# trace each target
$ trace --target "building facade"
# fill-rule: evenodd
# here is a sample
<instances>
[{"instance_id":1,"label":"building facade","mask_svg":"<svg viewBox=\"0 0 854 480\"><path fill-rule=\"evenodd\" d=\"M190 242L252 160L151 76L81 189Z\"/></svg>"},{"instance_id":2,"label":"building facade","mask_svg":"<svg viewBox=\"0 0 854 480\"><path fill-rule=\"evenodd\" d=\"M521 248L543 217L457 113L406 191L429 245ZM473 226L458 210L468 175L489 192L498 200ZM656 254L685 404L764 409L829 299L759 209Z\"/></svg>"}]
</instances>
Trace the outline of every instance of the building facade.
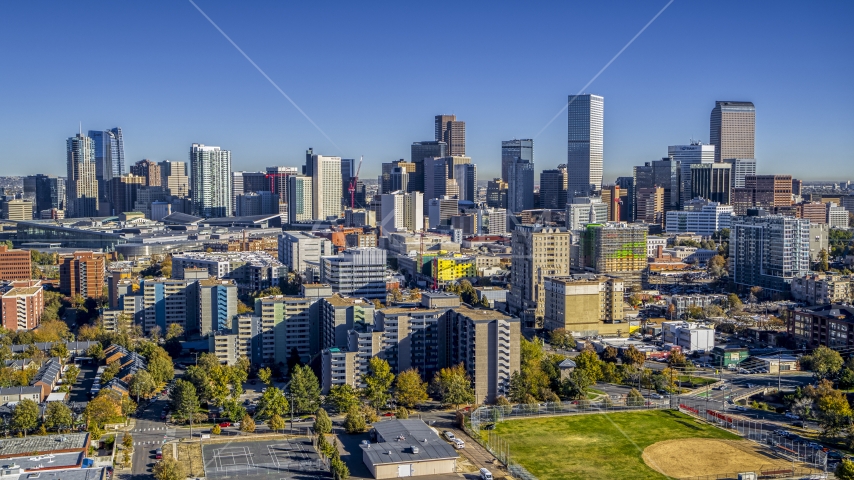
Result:
<instances>
[{"instance_id":1,"label":"building facade","mask_svg":"<svg viewBox=\"0 0 854 480\"><path fill-rule=\"evenodd\" d=\"M512 234L511 245L512 250L510 292L508 302L511 313L520 317L527 325L532 326L540 322L544 315L545 293L543 285L546 277L566 275L570 273L570 246L571 234L568 230L534 225L518 225Z\"/></svg>"},{"instance_id":2,"label":"building facade","mask_svg":"<svg viewBox=\"0 0 854 480\"><path fill-rule=\"evenodd\" d=\"M730 236L729 272L735 284L746 288L758 286L772 293L789 295L792 278L805 276L810 270L809 240L810 228L810 221L781 215L764 215L762 216L743 216L733 218Z\"/></svg>"},{"instance_id":3,"label":"building facade","mask_svg":"<svg viewBox=\"0 0 854 480\"><path fill-rule=\"evenodd\" d=\"M192 189L191 187L193 210L195 215L206 218L230 216L232 211L232 189L231 152L227 150L222 150L217 146L208 146L193 143L190 152L190 158Z\"/></svg>"},{"instance_id":4,"label":"building facade","mask_svg":"<svg viewBox=\"0 0 854 480\"><path fill-rule=\"evenodd\" d=\"M747 159L755 158L754 154L755 138L755 107L752 102L730 101L717 101L710 115L710 143L715 146L715 161L719 163L723 160L740 158Z\"/></svg>"},{"instance_id":5,"label":"building facade","mask_svg":"<svg viewBox=\"0 0 854 480\"><path fill-rule=\"evenodd\" d=\"M513 139L515 140L501 141L501 148L502 169L501 180L509 183L511 166L518 158L529 163L534 163L533 148L533 139Z\"/></svg>"},{"instance_id":6,"label":"building facade","mask_svg":"<svg viewBox=\"0 0 854 480\"><path fill-rule=\"evenodd\" d=\"M386 265L386 250L375 248L349 248L335 256L321 257L321 282L329 284L334 292L347 296L370 298L385 299L386 293L385 271Z\"/></svg>"},{"instance_id":7,"label":"building facade","mask_svg":"<svg viewBox=\"0 0 854 480\"><path fill-rule=\"evenodd\" d=\"M572 197L579 196L587 196L601 188L603 172L603 150L604 100L603 96L584 94L586 95L569 95L568 100L568 146L567 167L568 177L567 186L568 198L567 203L571 202Z\"/></svg>"},{"instance_id":8,"label":"building facade","mask_svg":"<svg viewBox=\"0 0 854 480\"><path fill-rule=\"evenodd\" d=\"M68 256L61 256L59 265L60 281L60 292L68 296L74 296L79 295L85 298L96 298L102 295L105 284L105 258L103 254L81 251Z\"/></svg>"},{"instance_id":9,"label":"building facade","mask_svg":"<svg viewBox=\"0 0 854 480\"><path fill-rule=\"evenodd\" d=\"M569 332L583 336L614 334L620 331L629 334L629 324L624 322L623 280L617 278L587 274L581 275L546 277L544 281L545 298L544 321L544 329L551 330L562 328Z\"/></svg>"},{"instance_id":10,"label":"building facade","mask_svg":"<svg viewBox=\"0 0 854 480\"><path fill-rule=\"evenodd\" d=\"M74 137L70 137L67 141L67 174L66 181L67 207L66 216L70 218L77 217L93 217L98 215L99 185L96 172L95 145L91 137L78 134Z\"/></svg>"}]
</instances>

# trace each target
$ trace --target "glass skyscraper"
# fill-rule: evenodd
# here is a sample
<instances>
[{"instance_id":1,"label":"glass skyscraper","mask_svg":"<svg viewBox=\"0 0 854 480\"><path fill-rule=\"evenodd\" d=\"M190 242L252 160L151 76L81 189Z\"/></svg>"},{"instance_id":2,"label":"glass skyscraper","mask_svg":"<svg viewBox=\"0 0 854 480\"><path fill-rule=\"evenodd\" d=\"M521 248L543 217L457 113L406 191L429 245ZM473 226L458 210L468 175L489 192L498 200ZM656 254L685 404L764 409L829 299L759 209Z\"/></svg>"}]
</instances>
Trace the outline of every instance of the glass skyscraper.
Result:
<instances>
[{"instance_id":1,"label":"glass skyscraper","mask_svg":"<svg viewBox=\"0 0 854 480\"><path fill-rule=\"evenodd\" d=\"M568 196L568 204L572 203L571 198L575 196L588 196L591 192L601 190L603 171L603 136L604 114L604 100L602 96L587 94L583 95L569 95L568 100L568 155L567 160L568 182L567 186Z\"/></svg>"},{"instance_id":2,"label":"glass skyscraper","mask_svg":"<svg viewBox=\"0 0 854 480\"><path fill-rule=\"evenodd\" d=\"M98 215L99 186L96 176L94 141L89 137L78 134L67 139L67 183L66 187L67 201L67 217L93 217Z\"/></svg>"},{"instance_id":3,"label":"glass skyscraper","mask_svg":"<svg viewBox=\"0 0 854 480\"><path fill-rule=\"evenodd\" d=\"M534 163L533 152L533 139L513 139L515 140L502 141L501 152L502 164L502 170L501 179L509 182L510 170L516 158L519 158L530 163Z\"/></svg>"},{"instance_id":4,"label":"glass skyscraper","mask_svg":"<svg viewBox=\"0 0 854 480\"><path fill-rule=\"evenodd\" d=\"M190 151L191 177L191 189L193 209L194 214L205 218L229 216L231 211L232 176L231 169L231 152L227 150L222 150L217 146L206 146L202 144L193 144Z\"/></svg>"}]
</instances>

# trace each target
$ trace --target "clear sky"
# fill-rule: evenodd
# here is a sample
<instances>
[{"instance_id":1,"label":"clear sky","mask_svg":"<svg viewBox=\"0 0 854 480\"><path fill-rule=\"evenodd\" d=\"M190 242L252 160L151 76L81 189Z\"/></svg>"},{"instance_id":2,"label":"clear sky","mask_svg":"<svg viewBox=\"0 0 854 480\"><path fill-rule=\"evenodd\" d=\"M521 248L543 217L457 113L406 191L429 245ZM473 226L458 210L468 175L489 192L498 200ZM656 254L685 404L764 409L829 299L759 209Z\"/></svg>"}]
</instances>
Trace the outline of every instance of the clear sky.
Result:
<instances>
[{"instance_id":1,"label":"clear sky","mask_svg":"<svg viewBox=\"0 0 854 480\"><path fill-rule=\"evenodd\" d=\"M335 146L312 126L188 1L92 1L84 2L5 2L0 20L0 133L4 146L0 175L65 174L65 139L82 130L123 127L127 165L143 158L186 160L191 142L203 143L231 150L234 170L255 170L271 165L301 165L308 146L323 154L365 158L363 177L378 175L380 163L408 157L410 143L433 138L433 115L454 113L467 123L467 148L483 180L500 173L500 140L534 137L573 94L581 88L665 5L667 1L583 2L232 2L197 0L197 4L328 134ZM790 173L803 179L854 179L854 151L849 144L854 130L854 2L676 1L585 91L605 96L605 182L630 173L632 166L664 156L668 145L686 143L692 138L708 142L710 112L716 100L750 100L757 106L756 151L759 173ZM538 171L566 162L566 115L562 115L534 140Z\"/></svg>"}]
</instances>

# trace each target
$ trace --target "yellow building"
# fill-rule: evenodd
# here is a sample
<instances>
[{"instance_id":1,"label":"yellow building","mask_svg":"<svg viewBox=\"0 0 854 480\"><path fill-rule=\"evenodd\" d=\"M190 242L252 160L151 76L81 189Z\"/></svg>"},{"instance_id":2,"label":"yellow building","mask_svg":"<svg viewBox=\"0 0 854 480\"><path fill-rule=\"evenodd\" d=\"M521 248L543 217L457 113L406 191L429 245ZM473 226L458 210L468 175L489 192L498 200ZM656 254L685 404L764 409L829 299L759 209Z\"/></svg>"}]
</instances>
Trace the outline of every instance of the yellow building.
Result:
<instances>
[{"instance_id":1,"label":"yellow building","mask_svg":"<svg viewBox=\"0 0 854 480\"><path fill-rule=\"evenodd\" d=\"M440 282L445 282L454 281L465 278L477 276L477 271L475 258L467 256L455 255L451 257L437 257L433 259L432 266L434 277Z\"/></svg>"},{"instance_id":2,"label":"yellow building","mask_svg":"<svg viewBox=\"0 0 854 480\"><path fill-rule=\"evenodd\" d=\"M548 330L563 328L571 332L583 335L629 333L629 325L624 318L624 281L619 278L589 274L583 275L548 277L544 280L545 302L544 328Z\"/></svg>"}]
</instances>

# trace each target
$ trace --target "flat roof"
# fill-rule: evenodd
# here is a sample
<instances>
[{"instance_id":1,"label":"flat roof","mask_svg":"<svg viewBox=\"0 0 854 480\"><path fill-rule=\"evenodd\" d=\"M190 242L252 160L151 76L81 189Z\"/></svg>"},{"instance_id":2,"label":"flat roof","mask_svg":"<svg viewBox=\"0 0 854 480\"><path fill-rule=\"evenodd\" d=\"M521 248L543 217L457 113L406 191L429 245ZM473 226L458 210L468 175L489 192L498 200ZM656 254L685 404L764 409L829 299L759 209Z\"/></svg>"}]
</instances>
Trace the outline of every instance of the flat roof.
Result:
<instances>
[{"instance_id":1,"label":"flat roof","mask_svg":"<svg viewBox=\"0 0 854 480\"><path fill-rule=\"evenodd\" d=\"M436 432L420 420L414 419L408 420L390 420L378 422L372 425L383 442L373 444L361 445L363 451L373 465L395 463L415 462L445 459L456 459L460 457L453 447L438 436ZM416 447L419 453L414 453L412 447Z\"/></svg>"},{"instance_id":2,"label":"flat roof","mask_svg":"<svg viewBox=\"0 0 854 480\"><path fill-rule=\"evenodd\" d=\"M17 480L33 480L37 478L40 480L97 480L104 477L104 468L71 468L73 469L55 470L49 470L43 471L22 473Z\"/></svg>"},{"instance_id":3,"label":"flat roof","mask_svg":"<svg viewBox=\"0 0 854 480\"><path fill-rule=\"evenodd\" d=\"M0 440L0 458L13 457L36 453L47 453L59 450L81 450L85 449L89 433L73 433L42 436L33 436L22 438L12 438Z\"/></svg>"},{"instance_id":4,"label":"flat roof","mask_svg":"<svg viewBox=\"0 0 854 480\"><path fill-rule=\"evenodd\" d=\"M44 468L71 467L78 467L82 465L84 454L83 452L72 452L68 453L45 454L33 455L23 455L19 457L12 457L4 458L1 463L4 467L13 464L28 470L39 470Z\"/></svg>"}]
</instances>

